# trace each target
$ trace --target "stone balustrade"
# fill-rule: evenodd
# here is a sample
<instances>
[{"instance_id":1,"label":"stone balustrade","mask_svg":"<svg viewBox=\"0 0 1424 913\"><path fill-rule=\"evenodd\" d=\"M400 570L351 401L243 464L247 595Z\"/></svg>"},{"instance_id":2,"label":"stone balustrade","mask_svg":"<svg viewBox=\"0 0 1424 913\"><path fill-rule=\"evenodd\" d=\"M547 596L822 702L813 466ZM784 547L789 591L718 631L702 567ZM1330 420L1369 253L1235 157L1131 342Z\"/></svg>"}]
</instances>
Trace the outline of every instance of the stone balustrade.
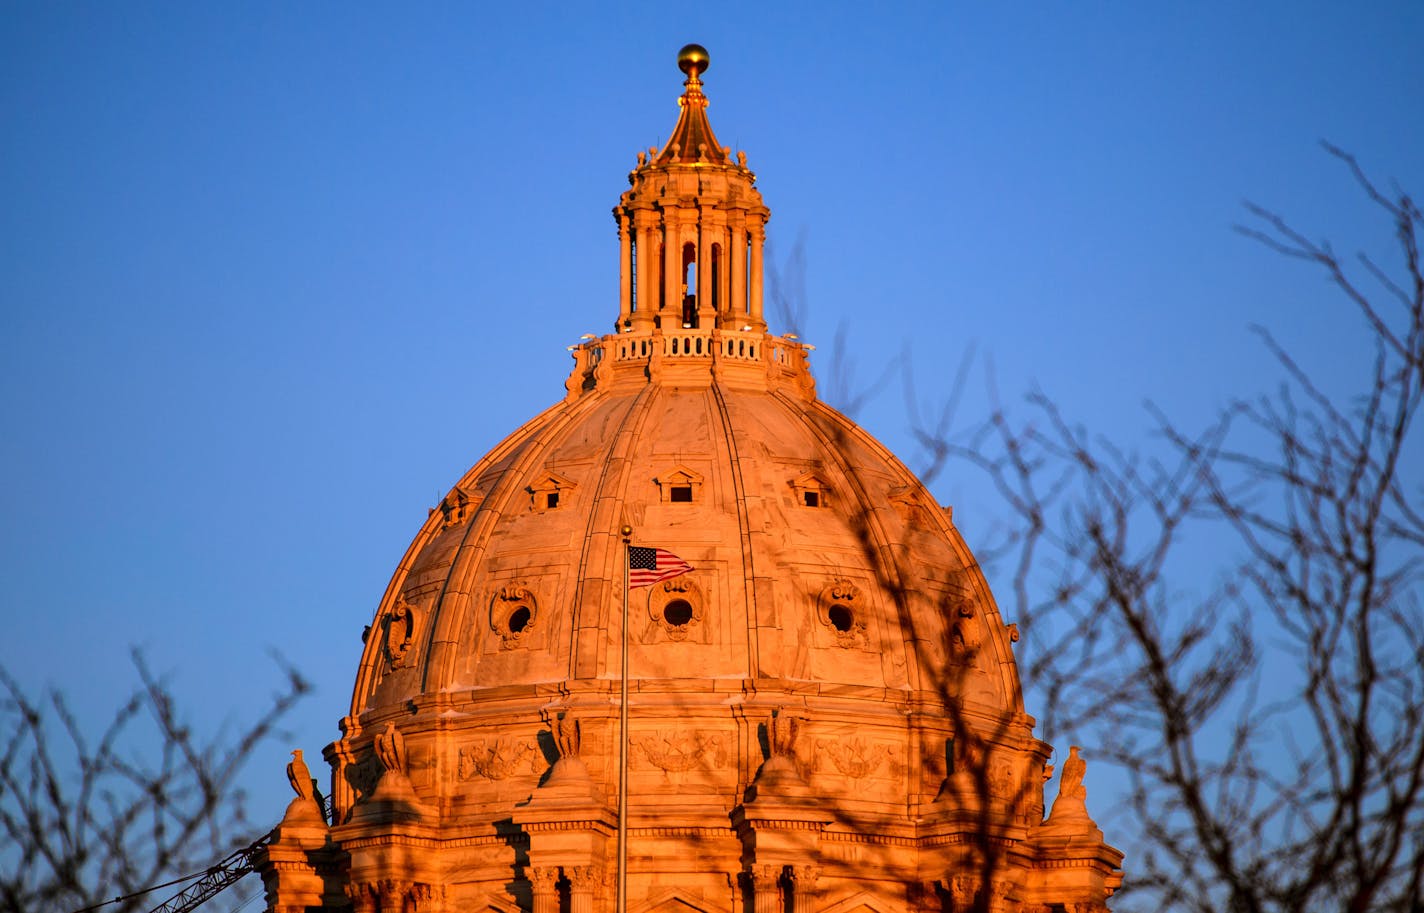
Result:
<instances>
[{"instance_id":1,"label":"stone balustrade","mask_svg":"<svg viewBox=\"0 0 1424 913\"><path fill-rule=\"evenodd\" d=\"M806 356L811 347L787 338L754 331L713 328L680 328L669 330L655 329L608 335L570 347L576 362L568 384L572 396L580 395L608 377L603 368L612 368L611 376L625 378L645 378L654 370L682 370L681 366L706 368L706 375L747 380L763 376L768 383L791 382L804 386L811 384Z\"/></svg>"}]
</instances>

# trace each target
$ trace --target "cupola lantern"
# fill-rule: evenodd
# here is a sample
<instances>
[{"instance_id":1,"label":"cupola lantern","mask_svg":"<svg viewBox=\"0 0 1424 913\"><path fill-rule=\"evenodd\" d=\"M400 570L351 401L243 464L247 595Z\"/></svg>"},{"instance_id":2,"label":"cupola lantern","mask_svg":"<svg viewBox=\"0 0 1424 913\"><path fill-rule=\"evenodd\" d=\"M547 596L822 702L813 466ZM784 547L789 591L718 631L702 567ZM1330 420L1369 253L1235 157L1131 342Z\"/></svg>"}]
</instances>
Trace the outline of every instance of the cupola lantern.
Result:
<instances>
[{"instance_id":1,"label":"cupola lantern","mask_svg":"<svg viewBox=\"0 0 1424 913\"><path fill-rule=\"evenodd\" d=\"M637 164L629 177L631 186L614 210L620 237L620 308L617 331L675 329L767 329L763 315L762 262L765 227L769 215L742 152L736 155L718 142L707 117L708 100L702 91L701 74L707 71L711 58L702 46L690 43L678 53L678 67L686 74L678 121L661 150L654 148L637 154Z\"/></svg>"}]
</instances>

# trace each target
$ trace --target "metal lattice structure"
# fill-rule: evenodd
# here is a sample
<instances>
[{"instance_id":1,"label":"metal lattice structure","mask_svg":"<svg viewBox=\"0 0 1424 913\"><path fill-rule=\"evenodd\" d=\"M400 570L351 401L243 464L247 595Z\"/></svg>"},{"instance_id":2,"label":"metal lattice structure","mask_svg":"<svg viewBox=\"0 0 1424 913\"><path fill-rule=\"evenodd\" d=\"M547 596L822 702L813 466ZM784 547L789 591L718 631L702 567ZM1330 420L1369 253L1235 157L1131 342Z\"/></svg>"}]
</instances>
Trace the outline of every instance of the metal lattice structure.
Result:
<instances>
[{"instance_id":1,"label":"metal lattice structure","mask_svg":"<svg viewBox=\"0 0 1424 913\"><path fill-rule=\"evenodd\" d=\"M152 909L149 913L187 913L197 908L254 870L257 853L271 841L275 833L269 832L251 844L235 851L226 858L210 867L194 881L167 901Z\"/></svg>"}]
</instances>

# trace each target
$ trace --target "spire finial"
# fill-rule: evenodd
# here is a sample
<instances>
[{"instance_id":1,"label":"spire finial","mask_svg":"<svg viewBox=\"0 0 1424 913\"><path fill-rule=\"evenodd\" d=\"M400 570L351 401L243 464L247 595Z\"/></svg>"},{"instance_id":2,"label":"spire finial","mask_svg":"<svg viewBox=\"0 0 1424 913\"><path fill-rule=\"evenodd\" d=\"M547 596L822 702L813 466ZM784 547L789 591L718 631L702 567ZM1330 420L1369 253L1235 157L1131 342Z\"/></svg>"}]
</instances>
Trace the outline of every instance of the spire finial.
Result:
<instances>
[{"instance_id":1,"label":"spire finial","mask_svg":"<svg viewBox=\"0 0 1424 913\"><path fill-rule=\"evenodd\" d=\"M697 43L689 43L680 50L678 56L678 65L680 70L688 75L690 83L697 83L699 75L708 69L710 58L706 49Z\"/></svg>"},{"instance_id":2,"label":"spire finial","mask_svg":"<svg viewBox=\"0 0 1424 913\"><path fill-rule=\"evenodd\" d=\"M678 66L688 76L684 83L684 93L679 99L679 106L703 108L707 107L707 101L701 90L700 74L708 69L710 58L706 49L699 44L691 43L684 46L678 53Z\"/></svg>"}]
</instances>

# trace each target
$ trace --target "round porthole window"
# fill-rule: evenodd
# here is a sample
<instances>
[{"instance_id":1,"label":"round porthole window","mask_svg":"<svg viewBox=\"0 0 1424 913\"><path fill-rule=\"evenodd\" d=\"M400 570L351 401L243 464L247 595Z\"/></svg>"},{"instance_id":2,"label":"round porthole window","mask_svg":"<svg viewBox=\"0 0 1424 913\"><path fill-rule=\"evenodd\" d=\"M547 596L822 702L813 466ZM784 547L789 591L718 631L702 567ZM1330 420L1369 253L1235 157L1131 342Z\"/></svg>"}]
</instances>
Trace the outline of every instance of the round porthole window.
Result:
<instances>
[{"instance_id":1,"label":"round porthole window","mask_svg":"<svg viewBox=\"0 0 1424 913\"><path fill-rule=\"evenodd\" d=\"M663 609L663 618L670 626L681 627L687 625L692 619L694 614L691 604L683 599L675 599L668 602Z\"/></svg>"},{"instance_id":2,"label":"round porthole window","mask_svg":"<svg viewBox=\"0 0 1424 913\"><path fill-rule=\"evenodd\" d=\"M815 603L818 620L825 628L838 647L850 649L866 649L868 644L867 620L872 614L870 605L866 603L860 587L848 579L836 579L824 586L817 597Z\"/></svg>"},{"instance_id":3,"label":"round porthole window","mask_svg":"<svg viewBox=\"0 0 1424 913\"><path fill-rule=\"evenodd\" d=\"M702 626L703 617L707 607L706 595L689 574L661 582L651 588L647 608L649 617L663 636L672 641L683 641L694 640L707 634Z\"/></svg>"},{"instance_id":4,"label":"round porthole window","mask_svg":"<svg viewBox=\"0 0 1424 913\"><path fill-rule=\"evenodd\" d=\"M536 627L539 609L537 600L532 591L524 584L510 584L499 587L495 592L490 605L490 626L500 636L502 649L514 649L522 646L521 640L532 633Z\"/></svg>"}]
</instances>

